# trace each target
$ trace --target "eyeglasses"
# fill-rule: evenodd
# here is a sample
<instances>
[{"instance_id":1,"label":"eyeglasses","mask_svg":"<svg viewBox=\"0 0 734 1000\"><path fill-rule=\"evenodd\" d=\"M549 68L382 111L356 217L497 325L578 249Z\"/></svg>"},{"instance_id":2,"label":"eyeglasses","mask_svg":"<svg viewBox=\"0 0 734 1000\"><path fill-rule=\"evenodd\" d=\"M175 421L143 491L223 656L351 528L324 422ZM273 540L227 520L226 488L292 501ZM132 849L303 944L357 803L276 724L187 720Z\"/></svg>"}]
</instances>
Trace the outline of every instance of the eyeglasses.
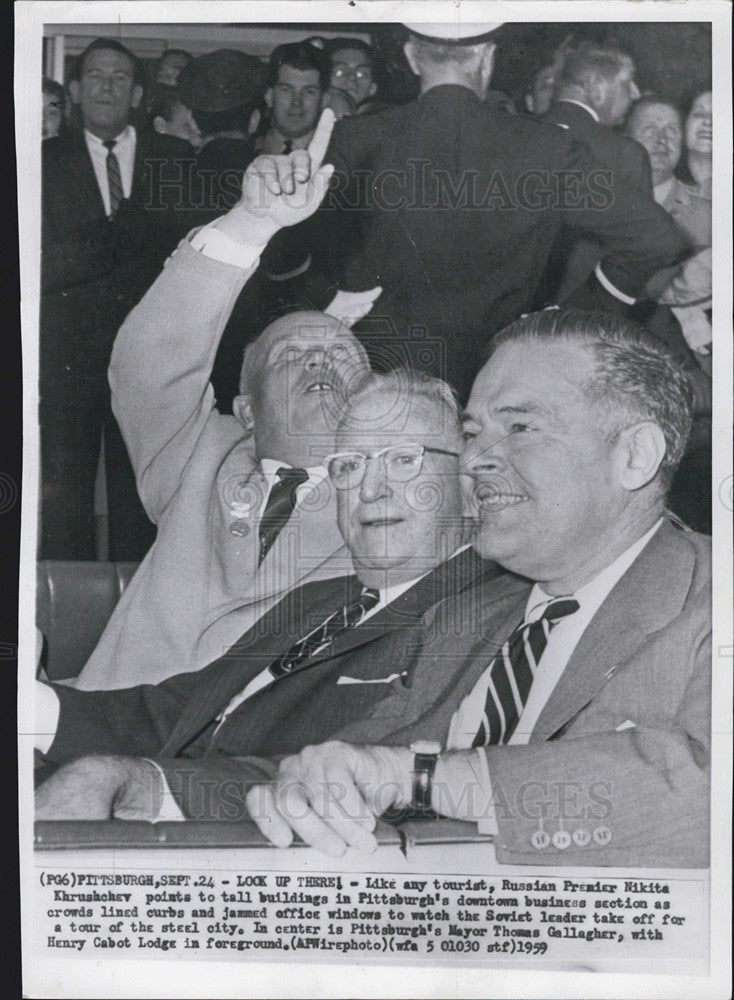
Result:
<instances>
[{"instance_id":1,"label":"eyeglasses","mask_svg":"<svg viewBox=\"0 0 734 1000\"><path fill-rule=\"evenodd\" d=\"M332 80L340 80L348 78L353 78L360 81L366 80L372 78L372 73L370 69L365 67L359 67L355 68L336 66L332 72Z\"/></svg>"},{"instance_id":2,"label":"eyeglasses","mask_svg":"<svg viewBox=\"0 0 734 1000\"><path fill-rule=\"evenodd\" d=\"M344 452L331 455L326 458L325 462L330 480L338 490L346 490L354 488L362 482L368 460L379 458L389 479L395 482L407 482L416 478L421 472L424 454L431 453L460 457L458 452L409 443L411 444L390 446L368 454L357 452Z\"/></svg>"}]
</instances>

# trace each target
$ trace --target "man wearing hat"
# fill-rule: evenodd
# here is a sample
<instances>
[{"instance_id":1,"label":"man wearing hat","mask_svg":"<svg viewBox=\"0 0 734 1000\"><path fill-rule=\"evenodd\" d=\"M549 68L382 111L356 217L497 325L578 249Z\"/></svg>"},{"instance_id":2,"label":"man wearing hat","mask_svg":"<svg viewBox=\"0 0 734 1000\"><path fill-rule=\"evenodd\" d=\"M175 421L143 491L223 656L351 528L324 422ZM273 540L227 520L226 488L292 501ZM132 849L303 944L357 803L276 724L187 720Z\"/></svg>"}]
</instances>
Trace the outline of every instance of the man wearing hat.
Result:
<instances>
[{"instance_id":1,"label":"man wearing hat","mask_svg":"<svg viewBox=\"0 0 734 1000\"><path fill-rule=\"evenodd\" d=\"M185 206L189 209L180 221L183 236L192 226L205 224L235 205L241 189L242 176L255 154L249 136L250 121L262 96L264 80L264 67L257 58L236 50L222 49L197 58L180 72L178 95L183 105L189 110L193 124L200 134L201 145L193 166L186 174Z\"/></svg>"},{"instance_id":2,"label":"man wearing hat","mask_svg":"<svg viewBox=\"0 0 734 1000\"><path fill-rule=\"evenodd\" d=\"M670 220L650 198L629 194L563 130L507 113L486 99L493 70L498 24L467 25L449 24L410 26L404 53L421 82L418 101L365 118L347 119L337 124L328 155L336 170L329 202L316 218L327 234L323 254L340 287L354 291L380 285L384 288L368 321L358 329L375 365L389 367L405 362L448 380L464 399L492 334L530 308L559 224L567 221L596 235L605 247L604 259L574 304L620 309L631 303L662 260L675 261L686 249Z\"/></svg>"}]
</instances>

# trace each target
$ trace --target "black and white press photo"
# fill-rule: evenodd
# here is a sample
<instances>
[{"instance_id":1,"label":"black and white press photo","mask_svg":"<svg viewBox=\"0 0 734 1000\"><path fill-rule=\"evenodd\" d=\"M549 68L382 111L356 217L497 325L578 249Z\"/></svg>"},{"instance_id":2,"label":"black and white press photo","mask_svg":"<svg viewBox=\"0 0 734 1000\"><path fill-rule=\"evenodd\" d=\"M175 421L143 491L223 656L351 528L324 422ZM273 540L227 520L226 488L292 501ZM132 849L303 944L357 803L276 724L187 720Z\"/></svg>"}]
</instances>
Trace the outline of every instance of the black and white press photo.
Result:
<instances>
[{"instance_id":1,"label":"black and white press photo","mask_svg":"<svg viewBox=\"0 0 734 1000\"><path fill-rule=\"evenodd\" d=\"M19 727L24 991L29 996L578 996L727 996L732 627L731 10L722 2L447 3L287 3L17 3L19 197L25 410L20 599Z\"/></svg>"}]
</instances>

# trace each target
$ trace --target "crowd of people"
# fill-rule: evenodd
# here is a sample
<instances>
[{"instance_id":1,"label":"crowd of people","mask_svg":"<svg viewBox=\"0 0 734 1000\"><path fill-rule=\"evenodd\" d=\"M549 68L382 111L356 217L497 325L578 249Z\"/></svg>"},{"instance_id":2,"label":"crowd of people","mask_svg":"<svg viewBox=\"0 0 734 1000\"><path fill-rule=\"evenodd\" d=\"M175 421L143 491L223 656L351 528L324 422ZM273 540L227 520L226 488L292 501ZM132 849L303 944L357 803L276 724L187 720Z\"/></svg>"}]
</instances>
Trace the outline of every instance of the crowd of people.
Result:
<instances>
[{"instance_id":1,"label":"crowd of people","mask_svg":"<svg viewBox=\"0 0 734 1000\"><path fill-rule=\"evenodd\" d=\"M147 103L137 58L117 42L99 38L80 55L67 90L82 123L44 142L41 352L42 556L91 558L94 473L104 434L112 557L144 559L79 677L38 687L39 818L252 818L275 845L288 846L294 834L331 853L374 848L373 821L388 808L478 820L494 834L498 859L514 863L706 865L710 726L710 542L705 533L711 368L711 92L698 92L685 112L659 94L639 94L632 58L615 46L566 42L530 83L523 113L491 85L500 25L473 28L408 26L404 54L421 87L416 101L386 104L376 52L353 38L278 45L267 64L236 50L164 53ZM573 819L549 789L576 788ZM700 478L694 490L675 488L687 463ZM130 123L135 109L146 109L148 125Z\"/></svg>"}]
</instances>

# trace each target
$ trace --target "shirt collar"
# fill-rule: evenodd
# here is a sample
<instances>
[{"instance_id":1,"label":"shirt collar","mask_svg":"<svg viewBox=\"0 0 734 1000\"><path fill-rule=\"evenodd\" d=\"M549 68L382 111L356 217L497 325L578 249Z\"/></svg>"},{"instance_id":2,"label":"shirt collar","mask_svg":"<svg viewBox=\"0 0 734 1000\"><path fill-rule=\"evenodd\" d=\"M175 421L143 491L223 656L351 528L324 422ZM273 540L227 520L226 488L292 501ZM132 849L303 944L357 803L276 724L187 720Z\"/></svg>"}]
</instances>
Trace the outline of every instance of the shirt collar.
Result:
<instances>
[{"instance_id":1,"label":"shirt collar","mask_svg":"<svg viewBox=\"0 0 734 1000\"><path fill-rule=\"evenodd\" d=\"M558 103L569 103L574 104L580 107L590 114L595 121L599 124L599 117L595 110L584 102L575 99L567 98L563 98Z\"/></svg>"},{"instance_id":2,"label":"shirt collar","mask_svg":"<svg viewBox=\"0 0 734 1000\"><path fill-rule=\"evenodd\" d=\"M379 606L381 607L391 603L435 569L437 567L433 567L424 573L406 582L396 584L378 589L379 597ZM461 552L472 547L471 542L460 546L443 561L444 563L452 559Z\"/></svg>"},{"instance_id":3,"label":"shirt collar","mask_svg":"<svg viewBox=\"0 0 734 1000\"><path fill-rule=\"evenodd\" d=\"M261 469L266 478L269 480L275 479L278 470L282 468L293 468L288 463L267 458L263 458L260 462ZM319 485L323 480L327 478L328 473L326 467L320 466L308 467L305 470L308 476L308 482L315 486Z\"/></svg>"},{"instance_id":4,"label":"shirt collar","mask_svg":"<svg viewBox=\"0 0 734 1000\"><path fill-rule=\"evenodd\" d=\"M572 595L566 595L578 601L581 614L585 621L589 621L614 587L645 547L662 523L661 517L645 534L631 545L610 564L602 570L591 580L582 586ZM557 598L550 596L536 583L530 593L526 607L525 621L530 621L539 618L546 605Z\"/></svg>"},{"instance_id":5,"label":"shirt collar","mask_svg":"<svg viewBox=\"0 0 734 1000\"><path fill-rule=\"evenodd\" d=\"M132 125L128 124L119 135L115 137L116 146L127 144L135 139L135 130ZM104 149L104 141L85 128L84 131L85 138L88 144L96 145Z\"/></svg>"},{"instance_id":6,"label":"shirt collar","mask_svg":"<svg viewBox=\"0 0 734 1000\"><path fill-rule=\"evenodd\" d=\"M668 179L660 184L655 186L653 190L654 200L659 204L663 204L674 186L676 179L674 175L671 175Z\"/></svg>"}]
</instances>

